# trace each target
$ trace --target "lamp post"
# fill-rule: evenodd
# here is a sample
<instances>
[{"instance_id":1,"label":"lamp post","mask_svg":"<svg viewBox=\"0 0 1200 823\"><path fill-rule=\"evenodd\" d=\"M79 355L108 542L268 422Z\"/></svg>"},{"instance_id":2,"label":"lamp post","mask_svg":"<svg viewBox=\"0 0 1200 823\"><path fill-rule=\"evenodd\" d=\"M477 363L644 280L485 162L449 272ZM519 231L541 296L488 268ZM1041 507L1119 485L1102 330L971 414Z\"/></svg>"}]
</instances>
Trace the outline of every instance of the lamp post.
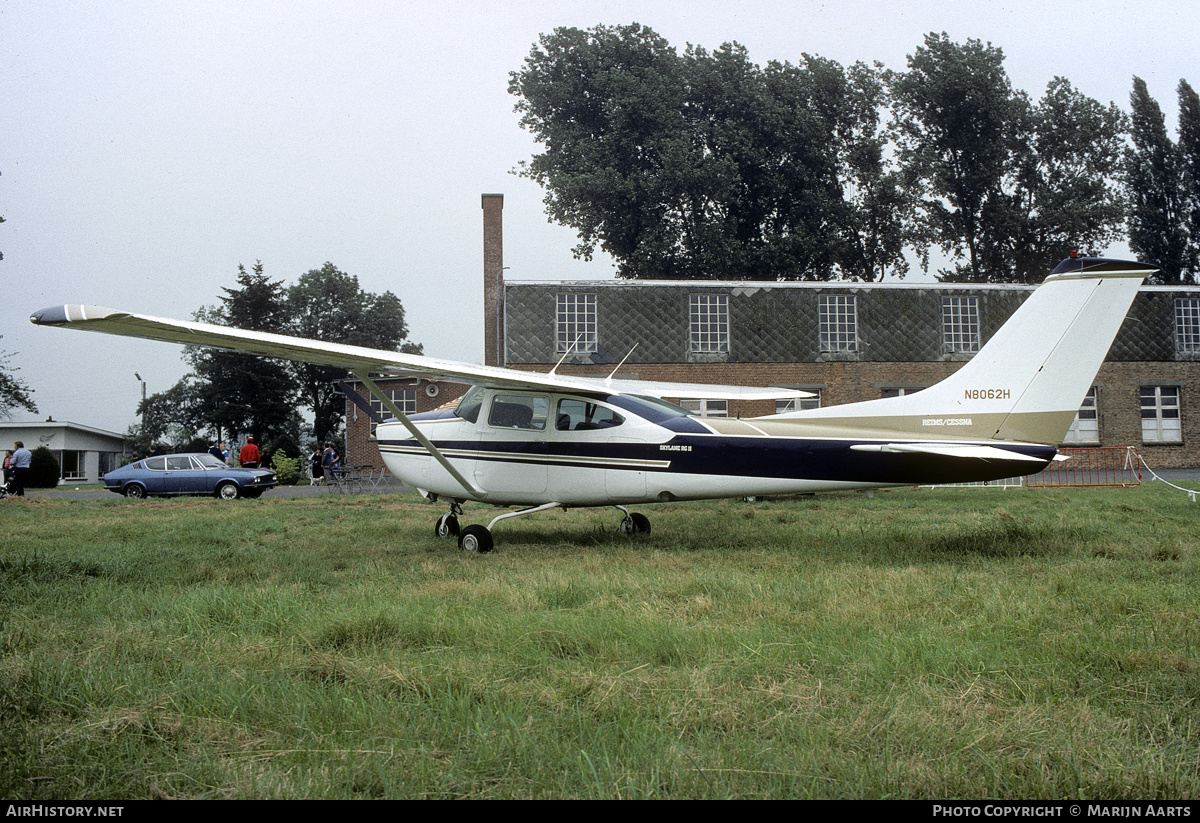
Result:
<instances>
[{"instance_id":1,"label":"lamp post","mask_svg":"<svg viewBox=\"0 0 1200 823\"><path fill-rule=\"evenodd\" d=\"M141 377L139 373L135 372L135 378L141 383L142 405L142 425L144 429L145 402L147 397L147 386L145 381Z\"/></svg>"}]
</instances>

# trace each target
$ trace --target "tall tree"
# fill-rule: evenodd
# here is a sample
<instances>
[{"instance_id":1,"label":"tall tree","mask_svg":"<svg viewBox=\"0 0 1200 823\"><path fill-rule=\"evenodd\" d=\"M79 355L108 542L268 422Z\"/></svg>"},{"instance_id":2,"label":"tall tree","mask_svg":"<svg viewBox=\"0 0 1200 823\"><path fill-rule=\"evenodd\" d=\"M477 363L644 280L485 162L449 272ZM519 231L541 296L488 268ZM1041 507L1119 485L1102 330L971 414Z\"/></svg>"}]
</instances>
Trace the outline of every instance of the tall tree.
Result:
<instances>
[{"instance_id":1,"label":"tall tree","mask_svg":"<svg viewBox=\"0 0 1200 823\"><path fill-rule=\"evenodd\" d=\"M989 279L1010 282L1040 282L1055 264L1076 250L1095 255L1123 236L1126 203L1119 181L1127 119L1115 105L1104 106L1074 89L1065 78L1054 78L1036 107L1031 107L1011 148L1010 168L1004 179L1002 198L997 198L998 206L1007 210L1004 219L991 227L995 232L985 254Z\"/></svg>"},{"instance_id":2,"label":"tall tree","mask_svg":"<svg viewBox=\"0 0 1200 823\"><path fill-rule=\"evenodd\" d=\"M170 443L173 448L187 444L197 439L198 435L212 424L205 417L200 385L194 375L188 374L169 389L149 396L140 403L137 410L141 422L129 432L143 449L157 442Z\"/></svg>"},{"instance_id":3,"label":"tall tree","mask_svg":"<svg viewBox=\"0 0 1200 823\"><path fill-rule=\"evenodd\" d=\"M888 74L893 99L893 130L904 175L918 198L915 222L907 236L917 244L932 243L957 262L953 269L938 274L942 280L985 282L1038 282L1058 260L1076 249L1097 252L1118 238L1126 209L1119 184L1125 117L1112 103L1106 107L1078 92L1062 77L1050 82L1043 98L1034 105L1025 93L1014 90L1003 67L1003 51L973 39L957 45L944 34L927 34L924 45L908 58L908 72Z\"/></svg>"},{"instance_id":4,"label":"tall tree","mask_svg":"<svg viewBox=\"0 0 1200 823\"><path fill-rule=\"evenodd\" d=\"M1135 75L1131 95L1131 146L1126 153L1126 181L1130 202L1128 232L1130 248L1144 261L1159 266L1160 270L1153 278L1158 283L1195 283L1195 274L1188 271L1188 257L1182 163L1179 150L1168 135L1162 110L1149 93L1145 81Z\"/></svg>"},{"instance_id":5,"label":"tall tree","mask_svg":"<svg viewBox=\"0 0 1200 823\"><path fill-rule=\"evenodd\" d=\"M825 85L828 91L843 97L848 104L849 119L844 119L838 129L845 139L838 142L845 198L849 204L845 217L848 222L841 266L844 272L854 273L863 280L882 279L888 272L903 278L910 268L903 250L909 243L922 244L912 233L915 199L904 184L902 174L887 157L890 153L887 134L880 130L880 113L888 98L880 70L857 62L843 74L835 69L823 74L833 82ZM817 64L818 58L806 57L809 67ZM834 69L838 64L826 63Z\"/></svg>"},{"instance_id":6,"label":"tall tree","mask_svg":"<svg viewBox=\"0 0 1200 823\"><path fill-rule=\"evenodd\" d=\"M869 68L860 66L848 73L834 62L806 56L799 66L773 62L764 69L750 63L744 47L729 43L712 52L692 45L681 56L651 29L635 24L621 27L561 28L542 38L510 82L522 123L546 149L521 165L519 173L543 185L548 216L578 231L577 257L589 258L598 246L618 260L618 276L648 278L824 279L837 274L872 277L877 259L883 267L900 258L884 243L865 253L857 235L856 204L845 196L852 177L877 183L882 152L871 153L880 89Z\"/></svg>"},{"instance_id":7,"label":"tall tree","mask_svg":"<svg viewBox=\"0 0 1200 823\"><path fill-rule=\"evenodd\" d=\"M1186 231L1188 239L1188 252L1184 262L1189 282L1200 282L1200 98L1197 93L1185 80L1181 79L1178 88L1180 112L1179 117L1179 147L1182 165L1183 205L1186 216Z\"/></svg>"},{"instance_id":8,"label":"tall tree","mask_svg":"<svg viewBox=\"0 0 1200 823\"><path fill-rule=\"evenodd\" d=\"M22 408L31 413L37 413L38 409L32 397L33 392L26 382L16 376L17 367L10 366L10 361L13 355L7 352L0 351L0 417L10 420L15 409Z\"/></svg>"},{"instance_id":9,"label":"tall tree","mask_svg":"<svg viewBox=\"0 0 1200 823\"><path fill-rule=\"evenodd\" d=\"M196 379L195 398L200 414L217 432L218 437L233 439L241 434L252 434L262 443L285 432L296 397L296 383L287 365L271 359L214 349L196 347L188 350L184 356L192 364ZM221 305L198 311L196 319L255 331L286 332L288 320L282 281L271 281L265 274L260 260L249 273L241 264L238 268L237 288L224 288ZM182 390L182 382L171 391Z\"/></svg>"},{"instance_id":10,"label":"tall tree","mask_svg":"<svg viewBox=\"0 0 1200 823\"><path fill-rule=\"evenodd\" d=\"M331 342L420 354L422 346L405 341L408 333L403 307L399 299L389 291L377 295L363 291L356 277L341 271L328 261L321 269L310 270L287 290L286 304L290 322L289 331L297 336ZM313 430L318 441L323 442L338 434L344 417L345 401L336 389L335 382L348 376L344 369L297 363L290 367L300 386L303 396L314 412Z\"/></svg>"},{"instance_id":11,"label":"tall tree","mask_svg":"<svg viewBox=\"0 0 1200 823\"><path fill-rule=\"evenodd\" d=\"M984 250L987 234L995 232L992 225L1005 218L1001 194L1015 136L1014 125L1025 118L1027 102L1014 94L1003 66L1002 50L974 39L962 45L950 41L946 33L926 35L924 45L909 56L907 72L889 74L894 114L893 128L907 182L919 196L917 211L921 234L964 263L957 274L968 279L986 279Z\"/></svg>"}]
</instances>

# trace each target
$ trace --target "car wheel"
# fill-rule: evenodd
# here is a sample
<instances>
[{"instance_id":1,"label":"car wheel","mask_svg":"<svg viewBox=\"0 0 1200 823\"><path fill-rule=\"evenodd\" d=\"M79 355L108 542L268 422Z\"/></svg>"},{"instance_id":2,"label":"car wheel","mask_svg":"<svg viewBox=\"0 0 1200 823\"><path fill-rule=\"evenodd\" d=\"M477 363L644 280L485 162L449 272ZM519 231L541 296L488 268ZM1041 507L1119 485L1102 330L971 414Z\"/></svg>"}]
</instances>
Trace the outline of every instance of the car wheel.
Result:
<instances>
[{"instance_id":1,"label":"car wheel","mask_svg":"<svg viewBox=\"0 0 1200 823\"><path fill-rule=\"evenodd\" d=\"M223 500L233 500L238 498L241 494L239 487L234 483L230 482L226 482L219 485L216 489L215 496Z\"/></svg>"},{"instance_id":2,"label":"car wheel","mask_svg":"<svg viewBox=\"0 0 1200 823\"><path fill-rule=\"evenodd\" d=\"M146 490L143 486L136 484L129 484L124 487L123 493L125 497L132 499L144 499L148 496Z\"/></svg>"}]
</instances>

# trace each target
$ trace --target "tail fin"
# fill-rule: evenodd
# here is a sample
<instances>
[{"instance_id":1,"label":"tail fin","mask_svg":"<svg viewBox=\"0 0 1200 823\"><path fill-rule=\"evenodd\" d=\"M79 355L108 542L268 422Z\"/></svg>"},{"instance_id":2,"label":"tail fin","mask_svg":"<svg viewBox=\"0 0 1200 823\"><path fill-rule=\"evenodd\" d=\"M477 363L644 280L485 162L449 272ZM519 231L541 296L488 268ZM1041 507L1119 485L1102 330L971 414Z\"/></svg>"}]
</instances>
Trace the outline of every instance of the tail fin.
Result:
<instances>
[{"instance_id":1,"label":"tail fin","mask_svg":"<svg viewBox=\"0 0 1200 823\"><path fill-rule=\"evenodd\" d=\"M1144 278L1157 268L1135 262L1088 258L1065 259L970 361L948 378L915 394L793 413L786 416L858 427L879 428L927 437L1012 440L1054 444L1061 442L1117 333Z\"/></svg>"}]
</instances>

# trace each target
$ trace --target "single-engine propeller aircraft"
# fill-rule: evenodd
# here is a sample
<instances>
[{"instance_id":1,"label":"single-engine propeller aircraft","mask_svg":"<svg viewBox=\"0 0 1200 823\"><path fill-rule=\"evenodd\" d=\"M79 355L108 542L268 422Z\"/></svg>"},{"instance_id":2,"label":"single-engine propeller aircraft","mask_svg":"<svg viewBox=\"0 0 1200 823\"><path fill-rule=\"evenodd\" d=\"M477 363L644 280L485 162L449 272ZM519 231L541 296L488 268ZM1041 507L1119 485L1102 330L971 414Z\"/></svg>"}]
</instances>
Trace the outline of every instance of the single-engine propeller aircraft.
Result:
<instances>
[{"instance_id":1,"label":"single-engine propeller aircraft","mask_svg":"<svg viewBox=\"0 0 1200 823\"><path fill-rule=\"evenodd\" d=\"M613 506L623 511L622 532L648 532L648 518L625 508L632 504L988 480L1038 472L1053 460L1145 276L1157 269L1137 262L1075 257L1063 261L972 359L950 377L915 394L746 419L698 418L663 399L769 399L807 396L798 390L670 383L525 372L149 316L86 305L60 305L34 312L32 323L226 349L346 368L383 403L395 418L377 426L377 442L389 471L432 501L448 500L450 510L436 521L437 536L457 536L460 548L484 553L493 547L492 530L500 520L555 508ZM381 373L472 384L454 409L406 415L380 391L370 376ZM466 501L520 508L479 525L458 526Z\"/></svg>"}]
</instances>

